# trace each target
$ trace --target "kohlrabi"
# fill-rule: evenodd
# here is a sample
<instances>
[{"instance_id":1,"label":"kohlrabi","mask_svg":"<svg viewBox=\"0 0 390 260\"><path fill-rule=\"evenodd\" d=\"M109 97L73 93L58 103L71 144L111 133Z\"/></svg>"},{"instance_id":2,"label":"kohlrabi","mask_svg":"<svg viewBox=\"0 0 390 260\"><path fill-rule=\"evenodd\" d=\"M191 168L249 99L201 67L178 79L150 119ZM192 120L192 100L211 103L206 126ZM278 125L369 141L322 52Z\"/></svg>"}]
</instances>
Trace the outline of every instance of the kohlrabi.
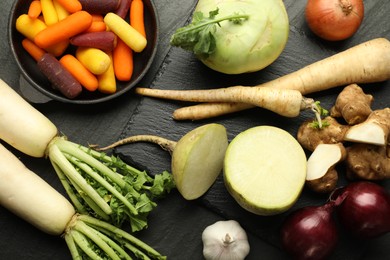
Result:
<instances>
[{"instance_id":1,"label":"kohlrabi","mask_svg":"<svg viewBox=\"0 0 390 260\"><path fill-rule=\"evenodd\" d=\"M207 66L214 70L227 74L237 74L257 71L262 69L274 62L279 57L285 46L288 38L289 28L289 22L286 10L282 0L200 0L197 5L194 11L191 24L180 28L171 36L171 45L179 47L192 52Z\"/></svg>"}]
</instances>

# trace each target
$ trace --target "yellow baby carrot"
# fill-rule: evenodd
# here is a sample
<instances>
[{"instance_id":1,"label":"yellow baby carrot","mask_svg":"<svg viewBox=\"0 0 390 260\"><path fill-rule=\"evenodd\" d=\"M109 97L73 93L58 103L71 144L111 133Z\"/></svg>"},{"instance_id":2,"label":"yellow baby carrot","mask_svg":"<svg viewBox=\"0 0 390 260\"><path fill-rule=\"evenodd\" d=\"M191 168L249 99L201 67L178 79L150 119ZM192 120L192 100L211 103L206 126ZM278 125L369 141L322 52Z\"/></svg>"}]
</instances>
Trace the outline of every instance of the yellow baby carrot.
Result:
<instances>
[{"instance_id":1,"label":"yellow baby carrot","mask_svg":"<svg viewBox=\"0 0 390 260\"><path fill-rule=\"evenodd\" d=\"M98 87L98 81L95 75L90 72L77 58L70 54L66 54L59 60L62 65L74 76L76 80L78 80L83 87L90 91L95 91Z\"/></svg>"},{"instance_id":2,"label":"yellow baby carrot","mask_svg":"<svg viewBox=\"0 0 390 260\"><path fill-rule=\"evenodd\" d=\"M63 20L60 21L52 25L41 31L35 36L34 40L37 45L42 48L46 48L52 45L65 40L69 39L73 36L82 32L89 28L92 22L92 16L88 12L84 11L79 11L71 14Z\"/></svg>"},{"instance_id":3,"label":"yellow baby carrot","mask_svg":"<svg viewBox=\"0 0 390 260\"><path fill-rule=\"evenodd\" d=\"M105 72L100 75L97 76L99 82L98 91L99 91L106 94L112 94L116 92L116 79L112 62L110 62L110 66L109 67ZM112 57L111 53L107 54L109 55L110 59L112 59Z\"/></svg>"},{"instance_id":4,"label":"yellow baby carrot","mask_svg":"<svg viewBox=\"0 0 390 260\"><path fill-rule=\"evenodd\" d=\"M70 13L57 1L59 0L53 0L53 3L57 13L58 19L58 21L60 21L64 19L70 15Z\"/></svg>"},{"instance_id":5,"label":"yellow baby carrot","mask_svg":"<svg viewBox=\"0 0 390 260\"><path fill-rule=\"evenodd\" d=\"M142 52L147 45L147 41L145 37L135 29L126 21L119 16L114 13L109 13L104 16L104 21L110 30L112 31L123 41L135 52Z\"/></svg>"},{"instance_id":6,"label":"yellow baby carrot","mask_svg":"<svg viewBox=\"0 0 390 260\"><path fill-rule=\"evenodd\" d=\"M46 25L50 25L54 24L58 22L58 18L57 13L52 0L41 0L41 5L43 17L46 24Z\"/></svg>"},{"instance_id":7,"label":"yellow baby carrot","mask_svg":"<svg viewBox=\"0 0 390 260\"><path fill-rule=\"evenodd\" d=\"M99 75L104 73L109 67L111 63L111 59L108 54L107 54L101 50L96 48L86 47L79 47L76 51L76 58L91 72L96 75Z\"/></svg>"}]
</instances>

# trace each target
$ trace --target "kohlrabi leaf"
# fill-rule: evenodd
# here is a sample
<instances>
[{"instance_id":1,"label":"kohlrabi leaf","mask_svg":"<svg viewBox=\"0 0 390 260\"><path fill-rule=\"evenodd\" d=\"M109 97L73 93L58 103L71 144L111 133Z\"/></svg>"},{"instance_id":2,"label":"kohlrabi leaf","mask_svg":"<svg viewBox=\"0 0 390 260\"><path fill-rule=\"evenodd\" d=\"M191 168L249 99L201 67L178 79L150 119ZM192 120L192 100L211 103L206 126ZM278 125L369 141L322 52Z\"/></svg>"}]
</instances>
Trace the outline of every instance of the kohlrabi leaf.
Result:
<instances>
[{"instance_id":1,"label":"kohlrabi leaf","mask_svg":"<svg viewBox=\"0 0 390 260\"><path fill-rule=\"evenodd\" d=\"M202 58L206 58L215 51L216 45L215 31L220 24L219 23L226 20L236 24L240 24L244 20L248 19L248 15L233 14L225 17L217 18L216 17L218 14L219 10L218 9L209 12L209 16L207 17L201 12L194 12L192 22L186 26L177 29L175 33L171 36L170 44L173 46L180 47L186 50L191 51L197 56Z\"/></svg>"}]
</instances>

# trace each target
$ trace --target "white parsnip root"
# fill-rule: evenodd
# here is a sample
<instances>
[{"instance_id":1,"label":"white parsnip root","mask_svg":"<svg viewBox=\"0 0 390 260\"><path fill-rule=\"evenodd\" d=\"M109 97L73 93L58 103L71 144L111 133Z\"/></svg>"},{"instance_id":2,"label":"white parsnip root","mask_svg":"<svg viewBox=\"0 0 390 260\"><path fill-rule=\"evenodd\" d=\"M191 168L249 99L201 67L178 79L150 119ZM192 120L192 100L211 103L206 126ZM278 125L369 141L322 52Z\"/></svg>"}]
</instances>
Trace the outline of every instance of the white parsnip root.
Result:
<instances>
[{"instance_id":1,"label":"white parsnip root","mask_svg":"<svg viewBox=\"0 0 390 260\"><path fill-rule=\"evenodd\" d=\"M163 90L144 88L137 88L134 92L145 96L177 100L199 102L241 102L264 108L286 117L295 117L299 115L300 111L312 108L315 102L312 99L303 97L299 91L295 90L268 88L269 87L258 88L239 86L208 90L189 90L185 91L173 90Z\"/></svg>"},{"instance_id":2,"label":"white parsnip root","mask_svg":"<svg viewBox=\"0 0 390 260\"><path fill-rule=\"evenodd\" d=\"M380 82L390 79L390 41L384 38L377 38L372 40L362 43L329 57L311 64L294 72L271 81L255 86L255 88L260 88L267 87L272 88L297 90L304 95L354 83L358 84ZM178 109L174 112L174 119L179 120L198 120L222 115L243 110L254 107L254 104L242 103L238 99L230 101L235 103L206 103ZM190 97L186 97L186 101L192 101ZM170 98L175 100L175 97Z\"/></svg>"}]
</instances>

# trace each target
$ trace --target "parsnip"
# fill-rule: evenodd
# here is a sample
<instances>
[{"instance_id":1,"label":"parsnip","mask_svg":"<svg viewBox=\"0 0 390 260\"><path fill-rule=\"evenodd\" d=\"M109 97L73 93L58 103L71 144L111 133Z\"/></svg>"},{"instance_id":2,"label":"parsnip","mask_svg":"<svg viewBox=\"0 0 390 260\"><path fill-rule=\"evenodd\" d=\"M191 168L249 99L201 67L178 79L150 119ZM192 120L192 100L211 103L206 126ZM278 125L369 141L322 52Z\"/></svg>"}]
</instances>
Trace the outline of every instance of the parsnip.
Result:
<instances>
[{"instance_id":1,"label":"parsnip","mask_svg":"<svg viewBox=\"0 0 390 260\"><path fill-rule=\"evenodd\" d=\"M31 109L31 105L26 102L20 95L11 88L4 81L0 79L0 95L1 99L0 106L0 111L11 111L16 108L18 112L10 113L0 112L0 138L24 153L34 157L44 157L46 148L51 140L56 136L58 132L57 128L50 120L37 110Z\"/></svg>"},{"instance_id":2,"label":"parsnip","mask_svg":"<svg viewBox=\"0 0 390 260\"><path fill-rule=\"evenodd\" d=\"M296 90L278 89L265 87L261 88L256 88L240 86L209 90L189 90L185 91L173 90L163 90L144 88L137 88L134 92L145 96L196 102L241 102L261 107L287 117L294 117L298 116L301 110L311 108L314 104L314 100L308 98L304 98L300 92Z\"/></svg>"},{"instance_id":3,"label":"parsnip","mask_svg":"<svg viewBox=\"0 0 390 260\"><path fill-rule=\"evenodd\" d=\"M294 72L271 81L255 86L257 88L268 87L280 89L290 89L297 90L304 95L354 83L358 84L378 82L384 81L390 79L390 41L384 38L378 38L359 44L344 51L304 67ZM208 103L177 109L174 113L173 117L177 120L198 120L244 110L253 107L253 105L241 103L237 100L235 103Z\"/></svg>"}]
</instances>

